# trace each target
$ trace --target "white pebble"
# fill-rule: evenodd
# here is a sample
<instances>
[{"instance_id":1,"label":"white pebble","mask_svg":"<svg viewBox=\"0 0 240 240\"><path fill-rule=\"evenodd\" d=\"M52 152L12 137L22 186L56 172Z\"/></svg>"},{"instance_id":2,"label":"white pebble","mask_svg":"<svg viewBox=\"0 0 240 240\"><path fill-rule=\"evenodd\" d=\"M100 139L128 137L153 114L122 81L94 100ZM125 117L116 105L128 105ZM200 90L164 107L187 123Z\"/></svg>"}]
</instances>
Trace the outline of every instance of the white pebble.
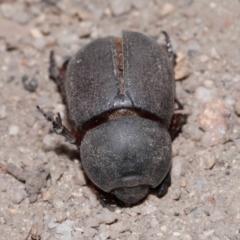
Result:
<instances>
[{"instance_id":1,"label":"white pebble","mask_svg":"<svg viewBox=\"0 0 240 240\"><path fill-rule=\"evenodd\" d=\"M182 174L182 177L185 173L185 158L180 156L175 156L177 157L173 157L172 162L171 176L176 178L179 179Z\"/></svg>"},{"instance_id":2,"label":"white pebble","mask_svg":"<svg viewBox=\"0 0 240 240\"><path fill-rule=\"evenodd\" d=\"M195 93L194 96L195 98L201 102L205 103L211 101L215 98L216 98L217 94L215 89L209 89L201 86L197 88Z\"/></svg>"},{"instance_id":3,"label":"white pebble","mask_svg":"<svg viewBox=\"0 0 240 240\"><path fill-rule=\"evenodd\" d=\"M105 211L100 214L96 215L96 217L99 221L100 223L104 223L108 224L112 223L117 220L118 215L116 213L108 211L107 209L106 211Z\"/></svg>"},{"instance_id":4,"label":"white pebble","mask_svg":"<svg viewBox=\"0 0 240 240\"><path fill-rule=\"evenodd\" d=\"M108 231L105 231L101 233L100 232L100 236L99 234L101 240L106 240L110 235L110 231L106 230Z\"/></svg>"},{"instance_id":5,"label":"white pebble","mask_svg":"<svg viewBox=\"0 0 240 240\"><path fill-rule=\"evenodd\" d=\"M11 125L8 130L9 134L9 135L14 136L18 135L19 131L19 127L15 125Z\"/></svg>"},{"instance_id":6,"label":"white pebble","mask_svg":"<svg viewBox=\"0 0 240 240\"><path fill-rule=\"evenodd\" d=\"M212 152L204 150L205 151L201 151L197 154L200 167L204 167L206 169L211 169L215 164L217 160L215 155Z\"/></svg>"},{"instance_id":7,"label":"white pebble","mask_svg":"<svg viewBox=\"0 0 240 240\"><path fill-rule=\"evenodd\" d=\"M6 117L6 106L0 106L0 119L5 119Z\"/></svg>"},{"instance_id":8,"label":"white pebble","mask_svg":"<svg viewBox=\"0 0 240 240\"><path fill-rule=\"evenodd\" d=\"M178 232L173 232L173 236L177 236L175 237L182 235Z\"/></svg>"},{"instance_id":9,"label":"white pebble","mask_svg":"<svg viewBox=\"0 0 240 240\"><path fill-rule=\"evenodd\" d=\"M3 4L0 4L0 8L2 15L6 18L12 18L12 17L14 14L14 7L13 9L12 4L5 3L1 3Z\"/></svg>"},{"instance_id":10,"label":"white pebble","mask_svg":"<svg viewBox=\"0 0 240 240\"><path fill-rule=\"evenodd\" d=\"M42 38L42 34L38 28L32 28L30 31L31 36L34 38Z\"/></svg>"},{"instance_id":11,"label":"white pebble","mask_svg":"<svg viewBox=\"0 0 240 240\"><path fill-rule=\"evenodd\" d=\"M127 12L131 9L131 2L127 0L113 0L111 1L110 2L110 6L113 13L113 14L117 16L123 14Z\"/></svg>"},{"instance_id":12,"label":"white pebble","mask_svg":"<svg viewBox=\"0 0 240 240\"><path fill-rule=\"evenodd\" d=\"M209 7L213 9L214 8L216 8L216 3L214 2L210 2Z\"/></svg>"},{"instance_id":13,"label":"white pebble","mask_svg":"<svg viewBox=\"0 0 240 240\"><path fill-rule=\"evenodd\" d=\"M97 207L99 205L99 201L97 199L96 194L95 194L87 187L83 187L82 190L84 196L88 199L89 199L90 202L92 207Z\"/></svg>"},{"instance_id":14,"label":"white pebble","mask_svg":"<svg viewBox=\"0 0 240 240\"><path fill-rule=\"evenodd\" d=\"M162 7L162 9L160 13L162 17L164 17L168 15L173 12L174 8L174 5L170 3L165 3Z\"/></svg>"},{"instance_id":15,"label":"white pebble","mask_svg":"<svg viewBox=\"0 0 240 240\"><path fill-rule=\"evenodd\" d=\"M49 134L45 135L42 141L43 141L44 147L46 149L50 149L54 147L56 142L53 134Z\"/></svg>"}]
</instances>

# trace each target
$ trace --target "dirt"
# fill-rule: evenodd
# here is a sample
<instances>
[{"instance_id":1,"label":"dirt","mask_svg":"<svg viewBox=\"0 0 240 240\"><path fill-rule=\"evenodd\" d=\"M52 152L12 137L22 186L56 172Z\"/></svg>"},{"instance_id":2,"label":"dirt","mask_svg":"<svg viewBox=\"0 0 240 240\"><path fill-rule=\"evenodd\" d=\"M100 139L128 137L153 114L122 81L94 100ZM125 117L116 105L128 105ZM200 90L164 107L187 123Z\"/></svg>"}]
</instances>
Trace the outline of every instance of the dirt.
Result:
<instances>
[{"instance_id":1,"label":"dirt","mask_svg":"<svg viewBox=\"0 0 240 240\"><path fill-rule=\"evenodd\" d=\"M27 240L32 239L92 239L96 240L111 239L182 239L187 240L208 239L219 240L226 239L235 240L240 239L240 159L239 155L240 147L240 49L239 45L240 27L240 2L236 0L195 1L191 0L176 1L144 0L135 1L103 0L95 1L41 0L1 0L0 5L0 184L0 239ZM59 112L66 123L66 109L56 85L48 78L49 52L54 49L59 65L80 48L96 38L111 35L120 36L123 29L139 31L154 39L160 44L165 39L161 33L164 29L169 35L178 56L176 69L176 96L184 106L184 110L188 115L188 119L181 132L173 143L172 183L166 195L160 199L151 194L141 203L132 207L118 207L112 212L101 205L84 177L78 150L51 131L51 126L36 109L37 104L45 110L55 113Z\"/></svg>"}]
</instances>

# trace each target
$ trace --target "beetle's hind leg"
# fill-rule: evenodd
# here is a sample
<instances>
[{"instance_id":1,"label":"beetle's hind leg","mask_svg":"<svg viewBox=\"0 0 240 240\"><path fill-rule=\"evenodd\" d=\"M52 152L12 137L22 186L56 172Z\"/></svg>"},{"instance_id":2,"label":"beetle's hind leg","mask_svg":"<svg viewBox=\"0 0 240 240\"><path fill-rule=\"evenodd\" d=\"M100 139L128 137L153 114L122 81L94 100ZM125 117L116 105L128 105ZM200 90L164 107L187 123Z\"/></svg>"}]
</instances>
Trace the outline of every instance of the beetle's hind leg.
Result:
<instances>
[{"instance_id":1,"label":"beetle's hind leg","mask_svg":"<svg viewBox=\"0 0 240 240\"><path fill-rule=\"evenodd\" d=\"M170 170L169 172L159 186L156 187L156 193L158 197L160 197L164 196L167 192L169 187L170 187L171 183L171 179Z\"/></svg>"},{"instance_id":2,"label":"beetle's hind leg","mask_svg":"<svg viewBox=\"0 0 240 240\"><path fill-rule=\"evenodd\" d=\"M49 69L49 78L51 79L57 84L58 88L61 93L63 97L64 102L65 101L65 97L64 82L66 74L67 67L70 60L70 58L66 58L68 59L63 63L62 67L58 67L56 63L55 58L54 51L51 51L50 54L49 60L50 64Z\"/></svg>"},{"instance_id":3,"label":"beetle's hind leg","mask_svg":"<svg viewBox=\"0 0 240 240\"><path fill-rule=\"evenodd\" d=\"M173 50L170 38L167 32L163 31L161 32L164 34L165 38L166 46L169 57L173 64L174 66L176 63L177 54L173 51Z\"/></svg>"}]
</instances>

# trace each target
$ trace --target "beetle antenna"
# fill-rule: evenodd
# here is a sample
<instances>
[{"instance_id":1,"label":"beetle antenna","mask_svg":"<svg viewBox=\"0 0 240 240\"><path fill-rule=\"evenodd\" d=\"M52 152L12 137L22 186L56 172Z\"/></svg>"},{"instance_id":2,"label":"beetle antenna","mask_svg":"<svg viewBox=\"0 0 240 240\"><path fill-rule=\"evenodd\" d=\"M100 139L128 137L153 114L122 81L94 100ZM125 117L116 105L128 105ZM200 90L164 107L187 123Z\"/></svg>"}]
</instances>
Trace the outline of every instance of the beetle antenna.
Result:
<instances>
[{"instance_id":1,"label":"beetle antenna","mask_svg":"<svg viewBox=\"0 0 240 240\"><path fill-rule=\"evenodd\" d=\"M161 32L164 34L165 38L166 45L168 54L170 59L171 59L174 64L175 64L175 61L177 57L176 53L173 51L172 44L169 36L167 32L163 31Z\"/></svg>"},{"instance_id":2,"label":"beetle antenna","mask_svg":"<svg viewBox=\"0 0 240 240\"><path fill-rule=\"evenodd\" d=\"M44 116L46 120L52 123L53 130L57 135L61 135L61 136L65 137L66 141L67 141L73 144L77 144L77 140L75 136L62 124L62 120L61 116L59 112L58 113L57 117L55 119L50 115L49 115L43 111L44 110L39 107L40 106L36 106L36 107L40 113Z\"/></svg>"}]
</instances>

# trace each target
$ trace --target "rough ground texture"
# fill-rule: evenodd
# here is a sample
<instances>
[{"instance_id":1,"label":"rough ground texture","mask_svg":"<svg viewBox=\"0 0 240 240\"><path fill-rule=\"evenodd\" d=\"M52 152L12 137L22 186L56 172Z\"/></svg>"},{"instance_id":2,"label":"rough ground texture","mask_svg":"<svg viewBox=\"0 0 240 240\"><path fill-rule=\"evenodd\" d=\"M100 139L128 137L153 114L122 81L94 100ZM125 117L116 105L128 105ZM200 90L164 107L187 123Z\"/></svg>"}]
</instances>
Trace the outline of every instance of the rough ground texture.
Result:
<instances>
[{"instance_id":1,"label":"rough ground texture","mask_svg":"<svg viewBox=\"0 0 240 240\"><path fill-rule=\"evenodd\" d=\"M0 180L0 239L22 240L29 239L69 240L76 239L129 239L182 239L186 240L209 239L226 239L235 240L240 239L240 102L240 48L239 44L240 28L240 2L236 0L195 1L191 0L174 1L154 0L104 0L81 1L55 0L0 0ZM55 50L59 64L83 46L95 38L110 35L119 35L122 29L137 30L157 40L160 44L163 40L161 30L166 30L171 37L174 48L179 56L176 71L176 78L185 79L176 81L176 93L189 115L187 123L173 144L172 184L167 194L161 200L152 194L142 203L131 208L117 208L113 213L101 206L84 178L77 150L50 131L51 127L35 109L37 104L48 111L60 112L66 121L66 112L56 85L48 79L48 59L50 50Z\"/></svg>"}]
</instances>

